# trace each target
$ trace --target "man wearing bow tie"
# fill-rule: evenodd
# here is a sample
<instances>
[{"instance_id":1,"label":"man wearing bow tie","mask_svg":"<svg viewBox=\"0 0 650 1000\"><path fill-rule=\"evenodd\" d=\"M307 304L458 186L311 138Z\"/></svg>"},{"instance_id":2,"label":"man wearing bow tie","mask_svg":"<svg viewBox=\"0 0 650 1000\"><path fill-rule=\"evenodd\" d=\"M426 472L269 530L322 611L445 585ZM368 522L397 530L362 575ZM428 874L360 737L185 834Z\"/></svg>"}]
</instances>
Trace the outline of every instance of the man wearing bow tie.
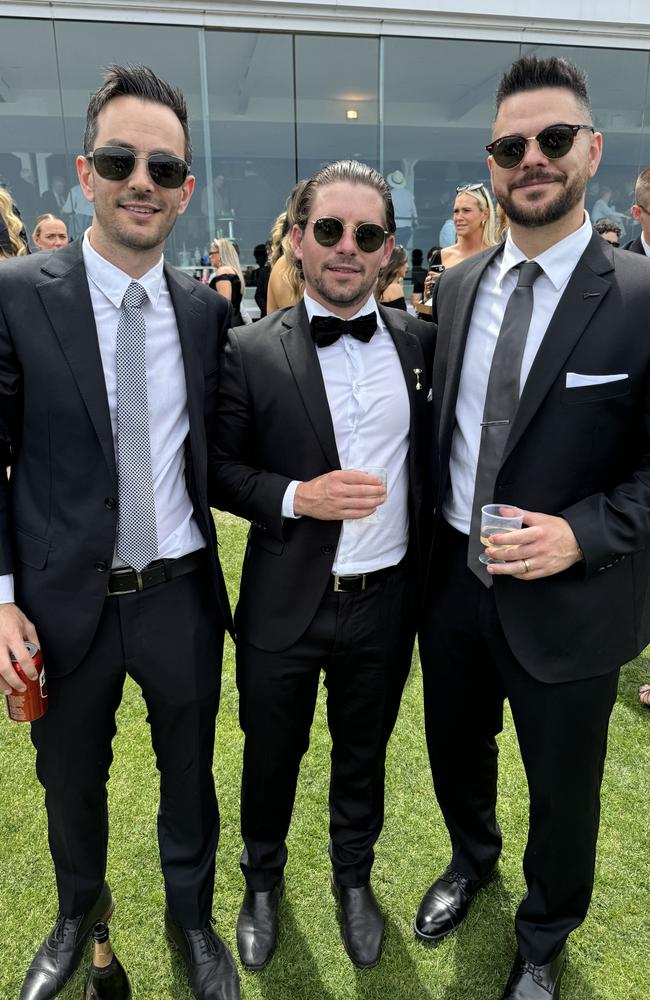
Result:
<instances>
[{"instance_id":1,"label":"man wearing bow tie","mask_svg":"<svg viewBox=\"0 0 650 1000\"><path fill-rule=\"evenodd\" d=\"M243 334L231 330L225 355L212 466L214 494L223 508L252 521L237 610L237 665L241 722L246 737L242 789L243 870L248 885L236 929L240 956L247 969L262 969L270 959L276 943L278 903L282 893L288 831L301 757L307 748L321 668L325 671L332 750L330 797L330 855L345 947L354 964L365 969L380 961L384 922L370 887L373 848L382 827L385 750L411 661L424 519L431 518L426 478L429 371L433 328L403 313L378 307L372 292L394 246L395 221L390 191L383 177L362 163L343 161L326 166L299 189L291 207L293 248L305 274L305 297L296 307L268 317ZM387 490L380 477L362 471L370 467L387 471Z\"/></svg>"}]
</instances>

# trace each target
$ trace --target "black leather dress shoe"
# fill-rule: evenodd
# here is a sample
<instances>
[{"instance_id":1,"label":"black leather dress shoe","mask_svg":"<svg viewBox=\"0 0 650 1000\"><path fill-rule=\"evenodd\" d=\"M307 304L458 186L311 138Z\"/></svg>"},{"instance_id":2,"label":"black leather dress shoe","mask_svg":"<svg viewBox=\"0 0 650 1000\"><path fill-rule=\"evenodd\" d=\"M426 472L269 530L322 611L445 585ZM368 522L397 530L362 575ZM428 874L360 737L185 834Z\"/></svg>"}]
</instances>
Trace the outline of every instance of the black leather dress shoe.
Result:
<instances>
[{"instance_id":1,"label":"black leather dress shoe","mask_svg":"<svg viewBox=\"0 0 650 1000\"><path fill-rule=\"evenodd\" d=\"M536 965L526 960L518 953L513 966L502 1000L560 1000L560 991L561 979L566 963L566 948L563 948L553 961L544 965Z\"/></svg>"},{"instance_id":2,"label":"black leather dress shoe","mask_svg":"<svg viewBox=\"0 0 650 1000\"><path fill-rule=\"evenodd\" d=\"M353 888L340 885L336 880L332 878L332 890L337 902L343 942L348 956L356 967L363 969L371 968L380 962L384 931L384 918L380 911L370 884Z\"/></svg>"},{"instance_id":3,"label":"black leather dress shoe","mask_svg":"<svg viewBox=\"0 0 650 1000\"><path fill-rule=\"evenodd\" d=\"M196 1000L240 1000L240 986L238 973L233 959L227 947L214 931L211 925L198 929L181 928L174 923L167 908L165 914L165 929L170 942L179 952L187 968L189 984Z\"/></svg>"},{"instance_id":4,"label":"black leather dress shoe","mask_svg":"<svg viewBox=\"0 0 650 1000\"><path fill-rule=\"evenodd\" d=\"M278 929L278 910L284 887L283 880L270 891L254 891L247 888L237 920L237 946L242 963L247 970L260 971L268 964L276 948Z\"/></svg>"},{"instance_id":5,"label":"black leather dress shoe","mask_svg":"<svg viewBox=\"0 0 650 1000\"><path fill-rule=\"evenodd\" d=\"M428 889L421 902L413 924L416 936L422 940L431 943L441 940L458 927L466 915L470 905L476 895L494 874L494 869L481 879L471 880L463 875L450 865L445 871Z\"/></svg>"},{"instance_id":6,"label":"black leather dress shoe","mask_svg":"<svg viewBox=\"0 0 650 1000\"><path fill-rule=\"evenodd\" d=\"M58 995L73 975L80 963L94 924L100 921L107 922L113 912L114 904L109 885L105 882L101 892L92 908L84 914L74 918L68 918L59 914L53 929L40 946L29 968L21 989L19 1000L50 1000Z\"/></svg>"}]
</instances>

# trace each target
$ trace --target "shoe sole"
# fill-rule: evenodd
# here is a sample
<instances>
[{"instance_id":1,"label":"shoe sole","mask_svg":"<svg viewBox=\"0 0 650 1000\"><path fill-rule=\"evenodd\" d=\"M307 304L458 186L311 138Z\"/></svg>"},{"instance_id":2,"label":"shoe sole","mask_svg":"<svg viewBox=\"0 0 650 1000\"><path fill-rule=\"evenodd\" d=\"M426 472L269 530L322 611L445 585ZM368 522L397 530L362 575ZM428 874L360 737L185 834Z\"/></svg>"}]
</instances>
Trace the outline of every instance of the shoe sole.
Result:
<instances>
[{"instance_id":1,"label":"shoe sole","mask_svg":"<svg viewBox=\"0 0 650 1000\"><path fill-rule=\"evenodd\" d=\"M383 945L383 940L378 958L374 962L366 964L359 963L351 954L344 936L342 924L343 924L342 910L338 896L333 882L331 882L330 887L336 903L340 935L345 951L353 965L358 969L363 971L374 968L380 963L382 957Z\"/></svg>"},{"instance_id":2,"label":"shoe sole","mask_svg":"<svg viewBox=\"0 0 650 1000\"><path fill-rule=\"evenodd\" d=\"M467 917L467 912L464 917L448 931L435 935L427 935L418 929L417 924L417 917L413 918L412 925L415 936L425 944L434 945L448 937L457 931ZM468 907L468 912L478 895L497 875L496 867L485 879L485 880L476 891Z\"/></svg>"}]
</instances>

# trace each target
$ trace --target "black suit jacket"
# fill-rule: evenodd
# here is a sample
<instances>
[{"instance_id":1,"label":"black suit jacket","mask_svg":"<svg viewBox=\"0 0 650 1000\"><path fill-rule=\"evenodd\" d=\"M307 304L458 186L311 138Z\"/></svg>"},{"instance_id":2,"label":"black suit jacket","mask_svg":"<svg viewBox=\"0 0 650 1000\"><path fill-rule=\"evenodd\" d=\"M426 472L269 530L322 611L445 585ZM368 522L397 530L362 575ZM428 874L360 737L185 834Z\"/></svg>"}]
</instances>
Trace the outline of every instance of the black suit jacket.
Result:
<instances>
[{"instance_id":1,"label":"black suit jacket","mask_svg":"<svg viewBox=\"0 0 650 1000\"><path fill-rule=\"evenodd\" d=\"M625 244L622 248L629 251L646 256L644 248L640 236L639 236Z\"/></svg>"},{"instance_id":2,"label":"black suit jacket","mask_svg":"<svg viewBox=\"0 0 650 1000\"><path fill-rule=\"evenodd\" d=\"M597 233L591 240L568 283L527 378L497 478L494 501L514 503L526 509L566 517L584 553L584 561L557 575L530 582L495 576L494 591L502 626L515 656L530 673L541 680L560 681L604 674L634 657L650 640L650 337L648 333L650 290L646 261L612 248ZM495 247L446 272L435 287L433 315L439 327L433 377L435 435L438 443L437 508L439 512L449 484L449 460L463 354L478 285L487 265L501 250ZM567 389L567 373L627 376L620 380Z\"/></svg>"},{"instance_id":3,"label":"black suit jacket","mask_svg":"<svg viewBox=\"0 0 650 1000\"><path fill-rule=\"evenodd\" d=\"M314 617L331 572L342 522L304 518L282 520L281 507L286 488L293 479L307 480L340 468L334 431L320 366L311 337L305 308L304 303L273 315L251 326L230 332L224 359L217 415L215 443L210 462L210 478L217 505L251 521L236 617L237 633L254 646L271 651L285 649L301 635ZM428 553L431 524L429 386L427 376L432 359L433 328L399 311L379 309L392 336L402 365L411 407L409 462L411 539L418 552Z\"/></svg>"},{"instance_id":4,"label":"black suit jacket","mask_svg":"<svg viewBox=\"0 0 650 1000\"><path fill-rule=\"evenodd\" d=\"M35 623L50 673L66 674L78 664L93 639L105 599L117 528L117 476L110 416L99 346L80 240L54 253L5 262L0 271L0 574L14 573L17 604ZM206 540L210 554L215 591L215 611L229 627L230 613L223 578L215 554L215 534L207 496L207 437L211 428L216 400L220 335L223 339L231 315L224 298L165 265L165 274L177 320L185 370L190 431L186 445L188 487L198 524ZM6 465L12 465L9 480L3 473Z\"/></svg>"}]
</instances>

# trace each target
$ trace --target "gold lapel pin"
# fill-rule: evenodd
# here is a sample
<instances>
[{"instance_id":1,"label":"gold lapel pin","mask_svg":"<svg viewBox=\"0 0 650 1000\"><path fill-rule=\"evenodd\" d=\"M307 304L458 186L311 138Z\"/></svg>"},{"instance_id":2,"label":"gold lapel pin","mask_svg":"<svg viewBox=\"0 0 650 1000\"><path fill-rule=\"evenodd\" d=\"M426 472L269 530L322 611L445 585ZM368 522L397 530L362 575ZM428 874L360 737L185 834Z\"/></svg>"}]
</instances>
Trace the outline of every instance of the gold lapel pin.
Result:
<instances>
[{"instance_id":1,"label":"gold lapel pin","mask_svg":"<svg viewBox=\"0 0 650 1000\"><path fill-rule=\"evenodd\" d=\"M420 380L420 376L422 373L422 369L418 368L414 368L413 371L416 376L416 382L415 389L419 391L422 387Z\"/></svg>"}]
</instances>

